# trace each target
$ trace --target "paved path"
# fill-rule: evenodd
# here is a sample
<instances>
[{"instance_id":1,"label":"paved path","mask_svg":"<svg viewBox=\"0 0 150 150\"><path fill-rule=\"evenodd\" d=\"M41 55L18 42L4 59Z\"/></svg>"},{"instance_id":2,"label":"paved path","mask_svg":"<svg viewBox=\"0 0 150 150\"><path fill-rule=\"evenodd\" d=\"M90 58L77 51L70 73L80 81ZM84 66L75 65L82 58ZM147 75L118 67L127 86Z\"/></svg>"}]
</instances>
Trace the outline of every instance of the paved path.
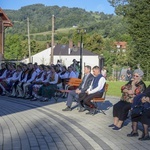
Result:
<instances>
[{"instance_id":1,"label":"paved path","mask_svg":"<svg viewBox=\"0 0 150 150\"><path fill-rule=\"evenodd\" d=\"M94 116L86 115L85 112L79 113L76 108L71 111L67 112L62 112L62 109L66 107L65 104L65 100L61 99L56 103L53 99L49 102L45 102L43 103L38 101L34 102L27 100L0 96L0 150L149 150L150 145L150 141L145 141L143 142L138 140L138 137L132 138L127 137L126 134L131 131L131 124L128 119L126 122L126 126L123 127L121 131L114 131L107 126L112 123L112 105L120 99L113 97L107 97L106 101L102 106L105 111L106 115L99 113ZM142 131L139 131L140 136Z\"/></svg>"}]
</instances>

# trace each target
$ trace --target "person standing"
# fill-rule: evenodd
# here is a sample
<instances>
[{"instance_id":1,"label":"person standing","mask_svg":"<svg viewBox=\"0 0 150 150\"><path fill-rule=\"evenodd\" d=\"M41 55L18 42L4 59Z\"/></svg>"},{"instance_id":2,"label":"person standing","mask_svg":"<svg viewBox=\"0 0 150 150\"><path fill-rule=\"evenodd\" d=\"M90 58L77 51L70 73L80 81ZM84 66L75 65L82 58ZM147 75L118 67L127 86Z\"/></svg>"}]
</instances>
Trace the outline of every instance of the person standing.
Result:
<instances>
[{"instance_id":1,"label":"person standing","mask_svg":"<svg viewBox=\"0 0 150 150\"><path fill-rule=\"evenodd\" d=\"M133 73L131 68L130 66L127 70L126 75L126 81L130 81L132 79L132 75Z\"/></svg>"}]
</instances>

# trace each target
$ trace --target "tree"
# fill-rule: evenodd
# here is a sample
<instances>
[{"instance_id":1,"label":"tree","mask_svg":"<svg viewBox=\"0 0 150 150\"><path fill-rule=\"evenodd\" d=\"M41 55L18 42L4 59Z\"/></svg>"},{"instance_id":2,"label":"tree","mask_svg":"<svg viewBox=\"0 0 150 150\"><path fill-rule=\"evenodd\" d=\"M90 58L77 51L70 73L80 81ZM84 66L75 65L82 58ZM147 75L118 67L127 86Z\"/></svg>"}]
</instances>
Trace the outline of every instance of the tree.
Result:
<instances>
[{"instance_id":1,"label":"tree","mask_svg":"<svg viewBox=\"0 0 150 150\"><path fill-rule=\"evenodd\" d=\"M149 75L150 73L150 70L148 70L148 66L150 66L150 61L149 57L150 53L150 32L149 28L150 24L150 4L149 0L108 0L116 9L116 13L119 15L123 15L125 19L125 20L128 24L128 28L127 28L129 33L132 38L133 56L135 64L133 65L139 64L144 71L148 79L148 73ZM150 79L150 74L149 76Z\"/></svg>"},{"instance_id":2,"label":"tree","mask_svg":"<svg viewBox=\"0 0 150 150\"><path fill-rule=\"evenodd\" d=\"M23 58L23 55L22 57L23 52L22 41L23 37L16 34L15 35L11 36L13 35L7 35L6 39L5 40L5 48L4 46L5 51L4 55L5 59L15 59L17 60Z\"/></svg>"}]
</instances>

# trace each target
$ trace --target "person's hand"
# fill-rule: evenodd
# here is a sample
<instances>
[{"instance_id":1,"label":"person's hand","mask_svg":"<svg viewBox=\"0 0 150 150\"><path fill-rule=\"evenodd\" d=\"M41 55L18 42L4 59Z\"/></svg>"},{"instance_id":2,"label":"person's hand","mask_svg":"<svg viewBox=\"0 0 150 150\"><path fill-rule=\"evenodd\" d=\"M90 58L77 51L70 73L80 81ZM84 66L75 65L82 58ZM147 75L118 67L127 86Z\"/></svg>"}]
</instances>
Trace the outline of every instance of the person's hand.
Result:
<instances>
[{"instance_id":1,"label":"person's hand","mask_svg":"<svg viewBox=\"0 0 150 150\"><path fill-rule=\"evenodd\" d=\"M87 95L89 95L89 91L86 91Z\"/></svg>"},{"instance_id":2,"label":"person's hand","mask_svg":"<svg viewBox=\"0 0 150 150\"><path fill-rule=\"evenodd\" d=\"M82 93L80 92L82 91L78 89L77 88L75 92L78 94Z\"/></svg>"},{"instance_id":3,"label":"person's hand","mask_svg":"<svg viewBox=\"0 0 150 150\"><path fill-rule=\"evenodd\" d=\"M143 102L141 103L149 102L149 97L143 97L141 101Z\"/></svg>"},{"instance_id":4,"label":"person's hand","mask_svg":"<svg viewBox=\"0 0 150 150\"><path fill-rule=\"evenodd\" d=\"M123 90L124 93L128 93L128 90L126 89Z\"/></svg>"}]
</instances>

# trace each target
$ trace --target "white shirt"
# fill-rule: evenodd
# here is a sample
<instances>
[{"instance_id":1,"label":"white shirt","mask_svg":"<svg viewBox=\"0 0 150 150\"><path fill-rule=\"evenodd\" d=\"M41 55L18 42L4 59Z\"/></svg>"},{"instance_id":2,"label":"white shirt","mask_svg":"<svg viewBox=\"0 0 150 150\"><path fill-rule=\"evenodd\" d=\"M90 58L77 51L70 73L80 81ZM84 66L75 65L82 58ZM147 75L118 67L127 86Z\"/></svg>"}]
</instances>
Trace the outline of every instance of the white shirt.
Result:
<instances>
[{"instance_id":1,"label":"white shirt","mask_svg":"<svg viewBox=\"0 0 150 150\"><path fill-rule=\"evenodd\" d=\"M63 79L69 78L68 77L68 73L66 71L62 76L60 73L60 78Z\"/></svg>"},{"instance_id":2,"label":"white shirt","mask_svg":"<svg viewBox=\"0 0 150 150\"><path fill-rule=\"evenodd\" d=\"M21 75L22 71L18 72L15 72L12 77L6 79L6 80L9 84L11 80L17 80L15 81L19 80L19 79Z\"/></svg>"},{"instance_id":3,"label":"white shirt","mask_svg":"<svg viewBox=\"0 0 150 150\"><path fill-rule=\"evenodd\" d=\"M2 79L6 78L7 74L7 70L6 69L0 77L0 79Z\"/></svg>"},{"instance_id":4,"label":"white shirt","mask_svg":"<svg viewBox=\"0 0 150 150\"><path fill-rule=\"evenodd\" d=\"M91 94L95 93L101 90L104 86L106 82L106 79L103 77L101 77L98 83L98 86L96 88L92 89L92 85L94 80L93 78L93 81L92 81L90 86L87 90L88 93Z\"/></svg>"},{"instance_id":5,"label":"white shirt","mask_svg":"<svg viewBox=\"0 0 150 150\"><path fill-rule=\"evenodd\" d=\"M77 78L77 77L74 71L69 72L71 73L68 72L68 78Z\"/></svg>"}]
</instances>

